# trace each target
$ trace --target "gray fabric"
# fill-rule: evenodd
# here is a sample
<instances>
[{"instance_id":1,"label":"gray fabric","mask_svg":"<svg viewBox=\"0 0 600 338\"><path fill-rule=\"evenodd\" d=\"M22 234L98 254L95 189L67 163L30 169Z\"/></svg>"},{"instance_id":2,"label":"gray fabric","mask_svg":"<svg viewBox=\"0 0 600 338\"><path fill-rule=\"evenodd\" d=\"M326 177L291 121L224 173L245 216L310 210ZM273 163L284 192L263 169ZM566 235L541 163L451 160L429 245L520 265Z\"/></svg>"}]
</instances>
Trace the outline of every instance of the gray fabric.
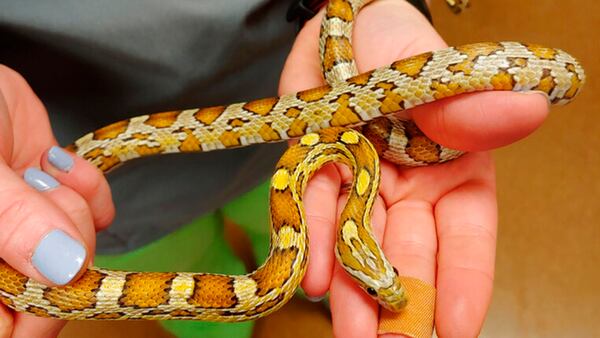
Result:
<instances>
[{"instance_id":1,"label":"gray fabric","mask_svg":"<svg viewBox=\"0 0 600 338\"><path fill-rule=\"evenodd\" d=\"M0 5L0 62L20 72L30 83L48 109L53 129L62 145L66 145L79 136L104 125L127 117L153 112L230 103L275 95L280 71L295 34L295 25L285 21L285 12L289 3L281 0L221 0L217 1L161 0L62 0L48 1L26 0L13 1L1 0ZM117 219L108 231L98 234L98 253L118 253L138 247L162 236L206 212L211 211L257 184L271 173L275 162L285 145L279 144L194 155L173 155L135 161L120 168L109 175L117 210Z\"/></svg>"}]
</instances>

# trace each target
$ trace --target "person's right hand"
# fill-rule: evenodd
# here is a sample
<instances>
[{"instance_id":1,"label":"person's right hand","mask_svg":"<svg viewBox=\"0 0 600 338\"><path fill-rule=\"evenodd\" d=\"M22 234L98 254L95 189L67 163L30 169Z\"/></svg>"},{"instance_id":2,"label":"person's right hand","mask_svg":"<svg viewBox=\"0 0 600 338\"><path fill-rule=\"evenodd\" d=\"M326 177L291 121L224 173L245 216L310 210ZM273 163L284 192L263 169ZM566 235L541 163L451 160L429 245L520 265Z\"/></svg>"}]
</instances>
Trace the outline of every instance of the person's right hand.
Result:
<instances>
[{"instance_id":1,"label":"person's right hand","mask_svg":"<svg viewBox=\"0 0 600 338\"><path fill-rule=\"evenodd\" d=\"M385 160L381 161L381 185L373 206L372 225L386 255L402 276L416 278L437 288L434 319L437 336L445 337L478 337L492 297L496 242L497 208L494 165L489 150L512 143L526 136L541 125L548 113L548 101L544 95L507 92L483 92L462 95L406 110L426 135L446 147L473 152L446 164L414 168L397 166ZM378 335L379 305L358 287L335 260L334 249L338 226L337 217L348 200L344 188L352 183L352 175L344 166L324 166L309 182L303 199L310 241L310 258L302 286L307 296L319 299L329 291L334 337L399 337L391 334ZM359 72L390 64L396 60L428 51L445 48L446 44L420 12L406 1L380 0L365 7L358 15L353 33L356 60ZM297 37L281 76L280 92L288 93L324 85L318 54L319 29L324 10L316 16L307 22Z\"/></svg>"},{"instance_id":2,"label":"person's right hand","mask_svg":"<svg viewBox=\"0 0 600 338\"><path fill-rule=\"evenodd\" d=\"M79 275L90 262L95 248L95 233L109 225L114 216L114 208L108 184L101 172L88 162L58 147L51 130L46 110L23 78L12 70L0 64L0 258L22 273L42 283L49 285L65 285ZM26 337L48 338L57 336L65 322L52 319L38 318L31 315L14 312L0 302L0 338L11 337L15 338Z\"/></svg>"}]
</instances>

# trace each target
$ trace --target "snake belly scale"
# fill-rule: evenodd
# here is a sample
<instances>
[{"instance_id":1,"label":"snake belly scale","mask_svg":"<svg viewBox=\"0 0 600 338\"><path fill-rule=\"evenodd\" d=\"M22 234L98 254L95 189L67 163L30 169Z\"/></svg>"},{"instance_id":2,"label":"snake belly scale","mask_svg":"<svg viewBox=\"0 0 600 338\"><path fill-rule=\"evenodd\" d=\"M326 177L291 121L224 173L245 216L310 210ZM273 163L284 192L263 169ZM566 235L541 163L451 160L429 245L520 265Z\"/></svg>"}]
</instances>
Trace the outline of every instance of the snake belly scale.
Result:
<instances>
[{"instance_id":1,"label":"snake belly scale","mask_svg":"<svg viewBox=\"0 0 600 338\"><path fill-rule=\"evenodd\" d=\"M378 119L419 105L468 92L491 90L535 91L544 92L553 104L566 104L574 98L585 81L583 69L573 57L561 50L516 42L487 42L461 46L417 55L356 76L336 75L324 86L286 95L217 107L166 112L140 116L112 124L81 137L71 146L72 150L105 172L129 160L144 156L182 152L202 152L300 138L298 145L291 147L280 159L272 179L270 200L271 220L271 242L270 253L265 263L255 271L241 276L179 272L132 272L91 268L72 284L60 287L47 287L23 275L0 259L0 301L15 310L42 316L72 320L85 319L192 319L212 321L240 321L256 319L277 310L292 297L306 270L308 258L308 241L301 195L312 173L328 162L343 162L354 171L354 179L347 203L342 213L337 237L336 252L341 265L358 283L384 307L398 312L406 303L407 298L395 270L385 257L371 232L370 217L379 182L379 162L376 150L383 156L400 164L419 165L439 163L457 156L430 142L410 122L399 137L393 136L385 120ZM357 12L366 1L332 0L328 6L324 26L343 22L351 24ZM375 134L375 147L360 133L352 128L367 123L380 125L367 134ZM332 65L346 63L340 56L333 56ZM461 8L467 1L448 1ZM347 42L340 48L352 48L346 31ZM325 73L327 59L323 57Z\"/></svg>"}]
</instances>

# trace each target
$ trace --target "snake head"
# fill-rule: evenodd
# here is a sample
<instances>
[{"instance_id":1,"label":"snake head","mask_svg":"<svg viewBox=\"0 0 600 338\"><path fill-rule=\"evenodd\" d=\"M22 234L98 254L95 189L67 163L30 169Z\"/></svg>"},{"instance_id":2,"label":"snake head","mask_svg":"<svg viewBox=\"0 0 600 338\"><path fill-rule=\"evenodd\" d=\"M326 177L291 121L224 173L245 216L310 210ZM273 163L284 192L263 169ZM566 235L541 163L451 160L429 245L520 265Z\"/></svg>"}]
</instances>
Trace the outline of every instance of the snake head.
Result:
<instances>
[{"instance_id":1,"label":"snake head","mask_svg":"<svg viewBox=\"0 0 600 338\"><path fill-rule=\"evenodd\" d=\"M385 257L381 248L377 243L374 238L367 236L359 236L358 225L352 221L347 221L343 223L341 234L336 244L336 256L346 271L362 288L382 306L387 309L394 312L398 312L404 308L407 302L405 289L401 282L397 271Z\"/></svg>"},{"instance_id":2,"label":"snake head","mask_svg":"<svg viewBox=\"0 0 600 338\"><path fill-rule=\"evenodd\" d=\"M383 307L392 312L399 312L406 307L407 301L407 295L406 290L401 282L396 269L392 267L389 263L384 262L386 269L378 272L378 278L372 279L363 274L358 278L360 276L352 275L363 289Z\"/></svg>"},{"instance_id":3,"label":"snake head","mask_svg":"<svg viewBox=\"0 0 600 338\"><path fill-rule=\"evenodd\" d=\"M366 292L377 300L379 304L388 310L394 312L399 312L406 306L407 302L406 292L398 277L399 276L395 276L391 285L387 287L380 287L377 291L375 288L367 287Z\"/></svg>"}]
</instances>

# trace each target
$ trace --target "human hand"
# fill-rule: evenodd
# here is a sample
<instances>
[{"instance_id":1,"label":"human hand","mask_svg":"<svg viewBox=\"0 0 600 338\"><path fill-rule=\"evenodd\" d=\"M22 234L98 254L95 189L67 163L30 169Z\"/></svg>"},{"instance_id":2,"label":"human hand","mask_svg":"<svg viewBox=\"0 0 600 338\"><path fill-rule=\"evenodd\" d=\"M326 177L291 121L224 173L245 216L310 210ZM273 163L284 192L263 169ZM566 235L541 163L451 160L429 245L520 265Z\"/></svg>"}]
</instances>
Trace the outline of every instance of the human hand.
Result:
<instances>
[{"instance_id":1,"label":"human hand","mask_svg":"<svg viewBox=\"0 0 600 338\"><path fill-rule=\"evenodd\" d=\"M22 273L48 285L65 284L74 279L91 260L95 245L95 233L109 225L114 215L114 208L108 184L99 170L81 158L55 147L57 143L52 134L47 114L43 106L24 79L10 68L0 65L0 258ZM15 313L0 302L0 338L11 337L15 338L26 337L47 338L57 336L64 323L53 319L35 317L29 314ZM49 149L53 160L54 165L49 162Z\"/></svg>"},{"instance_id":2,"label":"human hand","mask_svg":"<svg viewBox=\"0 0 600 338\"><path fill-rule=\"evenodd\" d=\"M383 250L402 276L411 276L435 286L437 290L435 321L437 335L444 337L475 337L480 331L491 299L494 271L497 220L494 165L489 150L511 143L526 136L541 124L548 112L548 101L541 95L506 92L486 92L465 95L436 102L412 109L408 112L423 131L435 141L447 147L471 152L449 163L421 168L401 168L382 160L382 180L372 219L374 231L383 244ZM336 219L345 201L342 186L351 181L351 175L345 167L330 165L318 172L309 183L304 198L310 238L310 261L302 286L308 296L319 297L330 291L334 336L339 337L377 337L379 309L376 303L355 284L335 261L334 249L337 225ZM443 48L447 46L422 15L405 1L380 0L364 8L357 17L354 32L354 51L359 70L363 72L418 53ZM280 92L287 93L318 86L323 84L318 53L318 36L322 12L306 24L298 36L281 75Z\"/></svg>"}]
</instances>

